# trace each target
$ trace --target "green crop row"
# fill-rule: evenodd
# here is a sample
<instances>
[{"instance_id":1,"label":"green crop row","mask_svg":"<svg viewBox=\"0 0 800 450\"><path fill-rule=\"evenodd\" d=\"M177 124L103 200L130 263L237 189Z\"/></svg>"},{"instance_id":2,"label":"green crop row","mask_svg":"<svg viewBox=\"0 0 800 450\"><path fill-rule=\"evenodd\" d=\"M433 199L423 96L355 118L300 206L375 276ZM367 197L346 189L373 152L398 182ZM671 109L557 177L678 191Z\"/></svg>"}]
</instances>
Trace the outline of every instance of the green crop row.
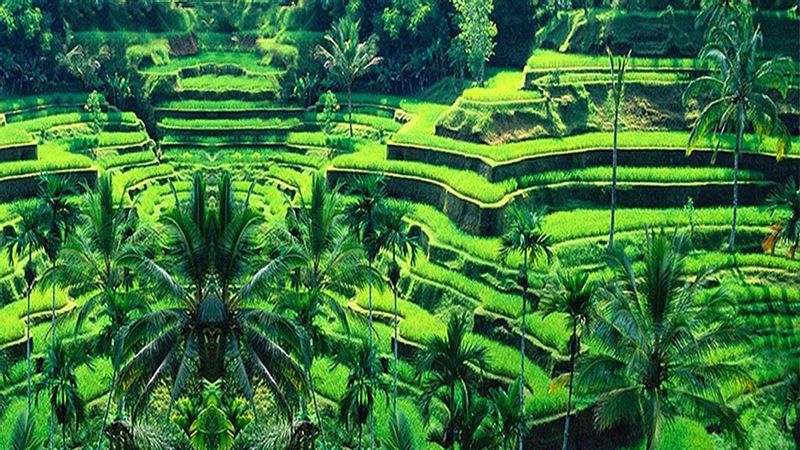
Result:
<instances>
[{"instance_id":1,"label":"green crop row","mask_svg":"<svg viewBox=\"0 0 800 450\"><path fill-rule=\"evenodd\" d=\"M201 75L201 76L186 78L180 80L180 86L182 91L193 90L191 91L211 92L238 91L252 93L273 92L278 89L276 81L269 77L261 77L263 76L252 77L228 75Z\"/></svg>"},{"instance_id":2,"label":"green crop row","mask_svg":"<svg viewBox=\"0 0 800 450\"><path fill-rule=\"evenodd\" d=\"M304 124L299 118L271 118L267 119L255 118L229 119L187 119L181 118L165 117L160 121L160 125L169 128L192 129L229 129L233 130L240 129L290 129Z\"/></svg>"},{"instance_id":3,"label":"green crop row","mask_svg":"<svg viewBox=\"0 0 800 450\"><path fill-rule=\"evenodd\" d=\"M200 66L205 64L224 65L233 65L238 66L250 73L257 74L273 74L282 72L279 68L261 64L262 59L256 54L252 52L232 52L210 51L204 51L194 55L175 58L171 58L167 64L149 66L142 69L142 72L148 73L159 74L177 73L182 69Z\"/></svg>"},{"instance_id":4,"label":"green crop row","mask_svg":"<svg viewBox=\"0 0 800 450\"><path fill-rule=\"evenodd\" d=\"M262 150L249 148L238 149L234 148L227 148L210 152L200 149L194 149L183 151L176 150L169 153L166 159L172 162L185 164L219 165L219 166L240 164L259 165L263 164L267 161L318 169L322 169L328 162L323 154L316 154L317 152L300 153L288 150L284 151L279 148Z\"/></svg>"},{"instance_id":5,"label":"green crop row","mask_svg":"<svg viewBox=\"0 0 800 450\"><path fill-rule=\"evenodd\" d=\"M36 132L59 126L90 122L91 118L89 114L84 112L74 112L47 116L20 122L10 125L5 128L19 127L24 130L31 132ZM118 112L114 111L101 114L100 120L105 124L124 124L135 125L140 122L134 112Z\"/></svg>"},{"instance_id":6,"label":"green crop row","mask_svg":"<svg viewBox=\"0 0 800 450\"><path fill-rule=\"evenodd\" d=\"M168 164L160 164L156 165L143 167L138 167L123 171L118 177L119 179L118 185L131 187L150 179L160 178L171 175L174 171L173 167Z\"/></svg>"},{"instance_id":7,"label":"green crop row","mask_svg":"<svg viewBox=\"0 0 800 450\"><path fill-rule=\"evenodd\" d=\"M323 148L327 147L326 137L324 133L320 132L285 132L287 133L266 134L262 134L258 136L242 136L230 135L202 136L194 135L172 136L168 135L163 139L162 144L173 145L180 144L215 147L228 145L237 146L248 144L275 144L279 143L283 144Z\"/></svg>"},{"instance_id":8,"label":"green crop row","mask_svg":"<svg viewBox=\"0 0 800 450\"><path fill-rule=\"evenodd\" d=\"M362 146L362 150L356 153L342 155L333 160L333 167L384 172L418 177L440 182L449 186L455 191L485 203L495 203L500 201L508 194L516 189L516 180L508 180L498 183L490 183L482 176L475 172L458 170L445 167L410 161L386 160L384 149L376 144L369 146Z\"/></svg>"},{"instance_id":9,"label":"green crop row","mask_svg":"<svg viewBox=\"0 0 800 450\"><path fill-rule=\"evenodd\" d=\"M610 79L609 73L602 71L595 72L571 72L555 74L551 73L535 79L533 82L542 85L550 85L573 84L609 83ZM626 74L625 83L653 83L668 84L681 83L690 81L694 78L687 73L677 72L631 72L630 74Z\"/></svg>"},{"instance_id":10,"label":"green crop row","mask_svg":"<svg viewBox=\"0 0 800 450\"><path fill-rule=\"evenodd\" d=\"M186 99L184 100L173 100L162 102L157 105L157 109L171 110L202 111L215 111L219 110L226 111L241 111L265 109L289 110L285 107L270 101L256 101L238 100L234 99L217 101L213 100Z\"/></svg>"},{"instance_id":11,"label":"green crop row","mask_svg":"<svg viewBox=\"0 0 800 450\"><path fill-rule=\"evenodd\" d=\"M606 70L611 66L608 56L567 53L563 53L550 50L536 49L529 58L526 65L526 69L556 69L560 70L569 69L591 69ZM701 69L705 67L696 58L664 58L630 57L628 64L629 70L666 69Z\"/></svg>"},{"instance_id":12,"label":"green crop row","mask_svg":"<svg viewBox=\"0 0 800 450\"><path fill-rule=\"evenodd\" d=\"M39 145L39 159L8 162L0 164L0 178L26 174L30 174L62 170L86 168L90 167L92 163L91 159L85 156L72 154L66 151L62 145L51 143Z\"/></svg>"},{"instance_id":13,"label":"green crop row","mask_svg":"<svg viewBox=\"0 0 800 450\"><path fill-rule=\"evenodd\" d=\"M123 166L136 165L148 163L156 161L153 153L148 151L143 152L136 152L119 155L108 156L97 160L99 166L105 169L111 169Z\"/></svg>"},{"instance_id":14,"label":"green crop row","mask_svg":"<svg viewBox=\"0 0 800 450\"><path fill-rule=\"evenodd\" d=\"M445 150L469 156L475 156L498 162L507 161L524 157L576 150L600 148L605 149L610 148L613 140L612 132L595 132L560 138L545 138L492 146L462 141L418 131L408 132L405 127L392 138L395 142ZM683 149L687 148L689 132L653 131L647 132L637 131L635 132L619 132L619 148L650 149L662 149L666 148ZM754 136L748 135L745 139L744 150L771 153L774 148L774 140L766 139L760 142ZM734 148L734 137L726 135L721 138L721 148ZM700 142L700 147L711 147L714 143L710 138ZM794 146L800 146L800 138L794 137L793 142Z\"/></svg>"},{"instance_id":15,"label":"green crop row","mask_svg":"<svg viewBox=\"0 0 800 450\"><path fill-rule=\"evenodd\" d=\"M636 167L620 166L617 175L619 182L658 182L662 183L679 182L721 182L733 180L733 170L728 168L710 167ZM612 167L592 167L571 170L542 172L526 175L519 179L519 187L525 187L559 183L571 181L594 182L610 182L612 177ZM741 181L762 181L766 178L762 173L750 171L740 171L739 176Z\"/></svg>"},{"instance_id":16,"label":"green crop row","mask_svg":"<svg viewBox=\"0 0 800 450\"><path fill-rule=\"evenodd\" d=\"M0 100L0 112L9 112L48 106L82 104L86 101L87 93L54 93L52 94L27 96L21 97L11 97Z\"/></svg>"},{"instance_id":17,"label":"green crop row","mask_svg":"<svg viewBox=\"0 0 800 450\"><path fill-rule=\"evenodd\" d=\"M11 146L36 142L29 132L21 128L13 126L4 126L0 128L0 146Z\"/></svg>"},{"instance_id":18,"label":"green crop row","mask_svg":"<svg viewBox=\"0 0 800 450\"><path fill-rule=\"evenodd\" d=\"M435 336L442 336L445 331L444 321L418 306L401 298L398 302L399 313L402 318L400 325L401 336L419 344L423 344ZM535 417L541 417L552 414L560 410L565 401L565 392L550 393L548 388L550 383L548 375L537 365L528 359L526 366L526 384L533 394L527 399L526 410ZM485 347L488 352L487 371L511 379L518 377L519 373L519 353L516 349L503 345L479 335L471 333L466 337L468 342ZM376 290L373 296L373 306L376 311L391 313L393 309L392 297L388 290L383 292ZM365 292L361 291L356 298L359 306L364 310L369 303Z\"/></svg>"},{"instance_id":19,"label":"green crop row","mask_svg":"<svg viewBox=\"0 0 800 450\"><path fill-rule=\"evenodd\" d=\"M0 344L4 344L23 337L25 326L24 319L26 311L26 301L21 299L10 303L0 309L0 321L3 325L0 329ZM31 309L32 313L47 311L51 308L51 304L52 300L49 289L35 289L31 296ZM64 307L67 303L68 299L66 295L63 291L57 290L56 307L58 309Z\"/></svg>"}]
</instances>

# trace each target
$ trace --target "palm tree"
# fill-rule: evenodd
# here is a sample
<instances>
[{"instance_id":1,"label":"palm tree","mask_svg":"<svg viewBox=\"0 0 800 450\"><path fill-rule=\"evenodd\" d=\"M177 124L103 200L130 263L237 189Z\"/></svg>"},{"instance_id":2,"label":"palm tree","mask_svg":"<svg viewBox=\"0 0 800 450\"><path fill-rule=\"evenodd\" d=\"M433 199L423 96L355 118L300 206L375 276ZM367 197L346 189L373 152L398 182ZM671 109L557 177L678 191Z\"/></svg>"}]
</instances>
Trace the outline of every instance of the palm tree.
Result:
<instances>
[{"instance_id":1,"label":"palm tree","mask_svg":"<svg viewBox=\"0 0 800 450\"><path fill-rule=\"evenodd\" d=\"M528 202L512 204L506 211L506 231L502 238L501 257L506 259L513 253L522 254L523 260L517 280L522 290L522 301L520 347L520 375L519 380L520 388L519 393L520 399L519 406L521 415L524 416L524 403L525 379L524 374L526 353L525 355L527 301L529 284L528 279L529 264L544 256L549 260L551 256L551 251L549 247L549 237L541 231L544 216ZM524 434L524 429L520 429L518 444L520 450L523 448Z\"/></svg>"},{"instance_id":2,"label":"palm tree","mask_svg":"<svg viewBox=\"0 0 800 450\"><path fill-rule=\"evenodd\" d=\"M373 267L375 259L382 249L382 243L378 241L379 218L384 207L385 194L384 179L378 175L357 178L351 182L348 193L356 198L354 202L347 207L346 214L352 230L359 240L365 251L368 264L367 274L368 278L368 306L369 346L374 346L373 299ZM374 450L375 436L374 415L370 413L370 449Z\"/></svg>"},{"instance_id":3,"label":"palm tree","mask_svg":"<svg viewBox=\"0 0 800 450\"><path fill-rule=\"evenodd\" d=\"M44 441L36 435L35 428L35 419L23 411L18 416L11 431L9 440L10 450L40 450Z\"/></svg>"},{"instance_id":4,"label":"palm tree","mask_svg":"<svg viewBox=\"0 0 800 450\"><path fill-rule=\"evenodd\" d=\"M420 398L423 413L429 417L431 403L437 395L443 394L449 411L453 416L459 407L458 402L467 400L471 392L477 390L479 379L477 370L485 367L487 359L487 349L478 344L471 343L466 340L470 325L466 315L454 313L449 317L445 336L436 336L430 339L419 353L417 362L418 370L423 382L423 393ZM445 442L454 442L457 430L451 420L452 426L443 431Z\"/></svg>"},{"instance_id":5,"label":"palm tree","mask_svg":"<svg viewBox=\"0 0 800 450\"><path fill-rule=\"evenodd\" d=\"M288 238L283 239L294 243L289 252L291 261L288 263L295 279L295 289L280 296L278 300L278 312L292 312L296 323L304 329L309 339L309 351L306 366L315 413L322 435L323 447L327 448L326 437L319 411L311 368L315 354L327 352L328 339L316 320L319 315L328 312L336 316L347 331L349 327L345 310L333 296L334 292L346 292L366 283L362 249L344 222L343 210L338 188L328 189L324 175L313 174L310 195L306 196L298 189L299 207L290 209L287 215Z\"/></svg>"},{"instance_id":6,"label":"palm tree","mask_svg":"<svg viewBox=\"0 0 800 450\"><path fill-rule=\"evenodd\" d=\"M787 429L791 429L792 436L796 447L800 447L800 377L796 368L788 374L782 388L783 394L783 415L784 425ZM792 412L794 412L794 422L791 421Z\"/></svg>"},{"instance_id":7,"label":"palm tree","mask_svg":"<svg viewBox=\"0 0 800 450\"><path fill-rule=\"evenodd\" d=\"M349 429L358 428L358 448L361 449L362 441L363 427L373 415L374 406L376 394L381 391L387 395L387 387L380 377L381 366L373 345L367 342L343 344L334 355L333 368L342 365L350 369L345 394L339 404L339 418Z\"/></svg>"},{"instance_id":8,"label":"palm tree","mask_svg":"<svg viewBox=\"0 0 800 450\"><path fill-rule=\"evenodd\" d=\"M601 293L606 300L592 328L592 352L583 357L577 380L593 392L600 392L595 413L596 424L602 430L623 422L640 424L648 450L658 447L663 424L678 416L714 419L724 428L732 431L743 448L743 431L737 421L737 412L726 405L720 387L723 382L747 382L747 377L735 355L730 355L723 360L711 357L715 352L732 344L742 344L743 337L735 322L728 291L720 287L706 294L701 302L698 298L712 271L690 273L686 266L687 236L680 234L670 237L662 233L648 234L641 272L634 269L632 261L623 250L616 250L609 258L611 267L618 275Z\"/></svg>"},{"instance_id":9,"label":"palm tree","mask_svg":"<svg viewBox=\"0 0 800 450\"><path fill-rule=\"evenodd\" d=\"M612 157L612 179L611 202L611 218L608 248L613 248L614 242L614 237L617 201L617 177L618 155L618 142L619 112L624 93L625 76L631 51L623 58L615 58L611 50L607 48L607 52L609 56L611 73L609 94L613 102L614 107L613 130Z\"/></svg>"},{"instance_id":10,"label":"palm tree","mask_svg":"<svg viewBox=\"0 0 800 450\"><path fill-rule=\"evenodd\" d=\"M787 58L780 57L762 63L758 54L763 40L759 28L754 28L750 11L740 7L734 19L722 23L710 30L711 39L701 52L700 59L711 63L717 68L712 74L695 79L687 88L684 94L684 102L698 94L714 98L705 105L693 125L687 148L688 155L708 136L712 135L717 139L732 130L736 138L733 154L734 163L733 180L733 207L732 226L727 250L734 253L737 222L739 181L739 162L744 143L744 134L750 125L757 136L775 138L776 157L780 160L791 148L791 141L785 125L778 115L778 108L768 93L777 90L785 99L793 63ZM718 140L715 151L721 145Z\"/></svg>"},{"instance_id":11,"label":"palm tree","mask_svg":"<svg viewBox=\"0 0 800 450\"><path fill-rule=\"evenodd\" d=\"M36 283L37 273L33 257L34 252L41 248L45 242L44 217L43 212L39 207L17 211L21 221L15 226L6 226L3 231L3 245L7 250L9 265L13 265L16 259L22 257L26 258L24 269L26 308L26 349L27 383L27 407L26 412L30 417L31 411L32 388L31 381L31 295Z\"/></svg>"},{"instance_id":12,"label":"palm tree","mask_svg":"<svg viewBox=\"0 0 800 450\"><path fill-rule=\"evenodd\" d=\"M72 179L58 176L43 176L40 181L38 196L43 208L47 229L45 238L42 247L50 263L49 273L52 293L51 314L51 348L56 346L56 289L57 263L61 249L68 238L75 224L78 214L78 210L75 205L70 202L70 197L77 193ZM50 423L50 449L54 450L55 417L51 410Z\"/></svg>"},{"instance_id":13,"label":"palm tree","mask_svg":"<svg viewBox=\"0 0 800 450\"><path fill-rule=\"evenodd\" d=\"M140 270L144 280L151 284L158 298L172 301L172 305L141 316L128 325L120 338L125 344L124 349L133 349L134 354L118 373L120 386L138 399L134 408L134 414L141 410L153 389L169 376L171 383L170 405L174 402L193 373L212 383L229 373L248 401L254 402L253 378L261 378L282 413L292 414L292 401L303 393L305 388L304 371L295 358L306 355L306 337L294 323L278 314L253 306L253 297L263 300L271 296L273 284L283 272L284 266L280 257L264 262L260 259L270 254L259 237L263 236L262 219L245 203L234 202L231 176L223 175L213 196L207 192L205 182L200 174L195 174L189 205L183 206L175 194L176 207L163 215L162 248L166 252L160 262L143 256ZM174 273L168 272L164 267L174 268Z\"/></svg>"},{"instance_id":14,"label":"palm tree","mask_svg":"<svg viewBox=\"0 0 800 450\"><path fill-rule=\"evenodd\" d=\"M581 271L559 271L556 276L556 282L550 288L542 303L542 311L545 316L554 313L566 314L571 330L571 335L569 345L570 356L568 378L568 393L562 449L567 450L568 446L571 409L573 393L573 380L576 360L580 351L581 337L588 322L594 318L596 307L595 284L589 281L588 273Z\"/></svg>"},{"instance_id":15,"label":"palm tree","mask_svg":"<svg viewBox=\"0 0 800 450\"><path fill-rule=\"evenodd\" d=\"M382 441L383 446L388 450L416 450L416 445L413 428L408 419L407 415L402 411L398 411L390 418L390 432L386 439Z\"/></svg>"},{"instance_id":16,"label":"palm tree","mask_svg":"<svg viewBox=\"0 0 800 450\"><path fill-rule=\"evenodd\" d=\"M495 424L495 428L498 434L504 438L501 441L504 450L511 450L517 442L516 434L523 428L525 418L522 414L523 409L519 408L519 392L520 388L519 381L517 380L508 386L506 390L496 389L492 390L490 394L492 401L492 414Z\"/></svg>"},{"instance_id":17,"label":"palm tree","mask_svg":"<svg viewBox=\"0 0 800 450\"><path fill-rule=\"evenodd\" d=\"M75 371L78 367L85 365L92 368L89 353L77 348L68 348L62 340L58 339L53 346L48 347L43 367L43 377L37 389L37 394L43 390L48 392L52 418L54 416L61 428L62 448L67 450L66 430L71 427L76 433L80 423L84 420L86 403L79 393L78 380Z\"/></svg>"},{"instance_id":18,"label":"palm tree","mask_svg":"<svg viewBox=\"0 0 800 450\"><path fill-rule=\"evenodd\" d=\"M394 342L393 347L394 355L393 378L393 414L397 416L399 346L398 345L398 306L400 271L400 267L397 261L397 256L410 256L412 265L416 255L416 251L420 244L418 236L412 234L410 226L405 220L406 212L398 208L387 208L380 217L377 238L382 248L388 248L391 255L391 259L388 271L388 279L393 295L393 314Z\"/></svg>"},{"instance_id":19,"label":"palm tree","mask_svg":"<svg viewBox=\"0 0 800 450\"><path fill-rule=\"evenodd\" d=\"M377 36L371 35L366 41L361 42L359 37L360 29L360 21L354 21L349 15L345 15L335 23L331 31L325 34L325 44L317 47L317 56L324 60L324 67L332 77L335 82L347 89L348 99L349 129L351 138L353 134L352 105L352 86L355 80L367 73L371 68L381 62L382 58L376 56L377 50Z\"/></svg>"},{"instance_id":20,"label":"palm tree","mask_svg":"<svg viewBox=\"0 0 800 450\"><path fill-rule=\"evenodd\" d=\"M767 200L770 209L773 214L780 209L785 209L789 211L789 216L784 218L773 226L773 232L767 237L762 245L765 251L773 253L778 242L783 241L789 243L789 248L787 253L793 260L800 241L800 188L794 180L793 180L771 193Z\"/></svg>"},{"instance_id":21,"label":"palm tree","mask_svg":"<svg viewBox=\"0 0 800 450\"><path fill-rule=\"evenodd\" d=\"M96 345L98 350L108 355L112 360L113 373L104 415L98 439L97 449L101 446L115 388L120 362L115 356L114 348L119 344L117 334L127 324L134 313L146 311L147 305L142 296L121 289L126 281L126 271L134 266L143 240L138 219L133 208L127 209L124 195L116 199L112 174L105 174L98 179L95 189L86 188L87 193L82 203L81 212L82 221L77 228L73 238L68 241L62 251L61 279L76 291L88 294L89 300L83 304L77 318L75 331L80 330L87 317L96 311L109 319L99 336Z\"/></svg>"}]
</instances>

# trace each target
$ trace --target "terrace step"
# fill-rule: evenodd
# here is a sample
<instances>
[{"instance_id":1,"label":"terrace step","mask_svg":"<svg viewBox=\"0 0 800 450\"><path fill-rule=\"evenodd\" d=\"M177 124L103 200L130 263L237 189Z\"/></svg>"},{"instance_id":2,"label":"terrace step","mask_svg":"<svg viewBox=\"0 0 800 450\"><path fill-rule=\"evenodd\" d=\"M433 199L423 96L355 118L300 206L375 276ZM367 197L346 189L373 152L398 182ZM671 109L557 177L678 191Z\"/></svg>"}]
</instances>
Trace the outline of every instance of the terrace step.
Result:
<instances>
[{"instance_id":1,"label":"terrace step","mask_svg":"<svg viewBox=\"0 0 800 450\"><path fill-rule=\"evenodd\" d=\"M25 160L34 160L38 158L38 143L34 141L26 143L23 143L0 145L0 162L18 161Z\"/></svg>"},{"instance_id":2,"label":"terrace step","mask_svg":"<svg viewBox=\"0 0 800 450\"><path fill-rule=\"evenodd\" d=\"M0 202L8 202L21 199L31 198L37 195L39 187L39 180L42 175L65 176L71 177L79 185L85 184L89 186L94 186L97 178L97 169L94 167L85 168L37 172L18 175L0 178Z\"/></svg>"}]
</instances>

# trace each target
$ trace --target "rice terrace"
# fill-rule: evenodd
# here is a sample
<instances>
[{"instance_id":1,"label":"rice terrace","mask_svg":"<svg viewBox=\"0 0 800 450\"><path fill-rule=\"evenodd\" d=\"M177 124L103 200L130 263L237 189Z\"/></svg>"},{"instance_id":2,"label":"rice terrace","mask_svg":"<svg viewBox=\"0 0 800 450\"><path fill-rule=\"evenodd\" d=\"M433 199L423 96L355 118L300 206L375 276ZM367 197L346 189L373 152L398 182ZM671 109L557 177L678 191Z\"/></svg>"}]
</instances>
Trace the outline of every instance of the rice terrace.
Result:
<instances>
[{"instance_id":1,"label":"rice terrace","mask_svg":"<svg viewBox=\"0 0 800 450\"><path fill-rule=\"evenodd\" d=\"M800 4L797 0L0 0L0 450L791 450L800 448Z\"/></svg>"}]
</instances>

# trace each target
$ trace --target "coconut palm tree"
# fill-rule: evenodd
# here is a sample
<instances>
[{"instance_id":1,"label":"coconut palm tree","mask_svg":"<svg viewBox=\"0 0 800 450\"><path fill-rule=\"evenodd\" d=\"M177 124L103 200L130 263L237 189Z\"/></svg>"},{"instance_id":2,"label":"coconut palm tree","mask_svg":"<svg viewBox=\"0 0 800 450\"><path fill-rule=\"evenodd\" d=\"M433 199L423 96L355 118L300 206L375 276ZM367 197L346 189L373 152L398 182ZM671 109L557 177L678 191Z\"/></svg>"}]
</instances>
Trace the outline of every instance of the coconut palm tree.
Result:
<instances>
[{"instance_id":1,"label":"coconut palm tree","mask_svg":"<svg viewBox=\"0 0 800 450\"><path fill-rule=\"evenodd\" d=\"M727 355L724 360L710 356L729 345L742 343L743 337L736 323L730 296L726 289L718 288L699 298L712 272L689 273L686 264L687 236L678 233L671 237L663 233L648 233L641 271L634 269L633 263L623 250L616 250L608 259L617 277L600 293L605 301L591 331L593 352L583 356L577 381L599 395L595 412L596 424L600 429L607 429L622 422L637 424L641 427L647 450L657 448L664 423L681 416L714 420L724 428L733 432L740 446L744 446L743 430L738 423L736 411L726 405L720 386L724 383L748 383L748 378L735 354Z\"/></svg>"},{"instance_id":2,"label":"coconut palm tree","mask_svg":"<svg viewBox=\"0 0 800 450\"><path fill-rule=\"evenodd\" d=\"M315 355L326 352L329 348L327 337L316 319L321 315L329 313L336 316L346 331L350 329L344 309L333 295L338 292L346 292L366 283L363 250L344 222L343 208L338 188L328 189L324 175L313 174L310 195L306 196L298 189L298 206L289 210L287 217L286 241L292 242L289 266L294 278L294 288L278 297L278 312L291 312L296 323L304 329L309 339L309 351L306 367L315 414L322 434L323 447L327 448L326 437L317 402L313 378L310 370Z\"/></svg>"},{"instance_id":3,"label":"coconut palm tree","mask_svg":"<svg viewBox=\"0 0 800 450\"><path fill-rule=\"evenodd\" d=\"M512 450L519 439L516 436L519 430L523 428L525 418L522 414L522 410L519 406L519 391L520 387L518 379L508 386L506 390L494 389L489 393L492 400L492 414L496 432L502 437L501 441L503 450Z\"/></svg>"},{"instance_id":4,"label":"coconut palm tree","mask_svg":"<svg viewBox=\"0 0 800 450\"><path fill-rule=\"evenodd\" d=\"M38 196L43 208L45 222L47 229L42 247L50 265L49 271L46 275L51 286L52 297L51 308L51 348L56 346L56 311L57 263L61 250L71 233L77 220L78 214L78 208L70 201L70 197L77 193L73 180L69 177L49 176L43 176L40 181ZM50 423L50 449L54 450L55 418L51 410Z\"/></svg>"},{"instance_id":5,"label":"coconut palm tree","mask_svg":"<svg viewBox=\"0 0 800 450\"><path fill-rule=\"evenodd\" d=\"M615 58L611 50L607 48L607 52L609 56L611 73L609 95L613 103L613 131L612 154L612 179L611 202L611 218L608 247L609 249L613 248L614 242L614 237L617 201L617 179L618 157L618 141L619 113L620 107L624 94L625 76L631 52L630 50L625 57Z\"/></svg>"},{"instance_id":6,"label":"coconut palm tree","mask_svg":"<svg viewBox=\"0 0 800 450\"><path fill-rule=\"evenodd\" d=\"M44 441L36 435L35 428L35 419L23 411L18 416L13 427L10 431L9 445L11 450L40 450Z\"/></svg>"},{"instance_id":7,"label":"coconut palm tree","mask_svg":"<svg viewBox=\"0 0 800 450\"><path fill-rule=\"evenodd\" d=\"M701 95L711 99L703 108L693 124L687 148L688 155L711 134L717 139L715 150L720 146L719 137L732 131L735 135L735 145L733 149L733 206L732 225L727 251L734 252L737 225L740 159L741 153L744 149L744 133L750 126L758 137L773 137L776 157L779 161L791 148L791 141L785 125L778 115L778 108L769 93L777 90L784 98L788 92L792 63L788 58L779 57L763 63L759 55L762 40L760 29L754 28L750 11L741 6L733 19L723 22L711 30L709 43L704 47L700 55L701 60L712 64L714 71L709 75L700 77L691 82L684 93L684 102Z\"/></svg>"},{"instance_id":8,"label":"coconut palm tree","mask_svg":"<svg viewBox=\"0 0 800 450\"><path fill-rule=\"evenodd\" d=\"M419 397L424 415L429 417L431 403L436 396L442 395L452 416L458 411L458 401L468 401L470 394L478 388L479 377L478 370L484 370L487 360L487 350L483 346L466 341L470 325L467 315L454 313L449 317L445 336L435 336L428 341L418 355L417 365L419 373L422 378L423 394ZM453 442L457 434L456 424L451 420L451 426L443 431L444 441Z\"/></svg>"},{"instance_id":9,"label":"coconut palm tree","mask_svg":"<svg viewBox=\"0 0 800 450\"><path fill-rule=\"evenodd\" d=\"M773 214L779 210L787 210L789 214L773 226L773 232L765 240L762 246L766 252L774 253L775 248L779 241L783 241L789 244L789 248L787 253L793 260L800 241L800 189L796 181L792 180L770 194L767 200L770 209Z\"/></svg>"},{"instance_id":10,"label":"coconut palm tree","mask_svg":"<svg viewBox=\"0 0 800 450\"><path fill-rule=\"evenodd\" d=\"M195 373L205 380L213 382L230 373L237 386L250 402L254 401L253 379L259 378L270 392L278 408L285 414L292 414L294 402L305 390L304 370L297 360L306 354L306 337L294 323L278 314L254 306L254 297L264 301L272 294L274 283L280 284L284 266L280 257L263 262L261 258L272 254L262 241L262 219L247 204L234 201L231 178L226 174L221 176L216 192L208 193L202 175L195 174L188 206L184 205L175 194L176 207L163 214L161 233L164 256L158 259L143 257L140 268L143 280L149 284L162 302L171 301L172 305L141 316L128 325L120 338L134 354L122 367L119 374L120 386L137 399L134 415L142 408L153 389L168 377L171 382L170 404L180 395L187 381ZM172 274L165 267L173 268Z\"/></svg>"},{"instance_id":11,"label":"coconut palm tree","mask_svg":"<svg viewBox=\"0 0 800 450\"><path fill-rule=\"evenodd\" d=\"M573 393L573 383L575 364L580 350L581 338L587 325L595 316L596 306L595 283L589 281L588 273L583 271L560 271L555 275L556 280L549 287L541 306L544 316L557 313L566 315L571 331L569 346L570 357L567 378L568 393L562 449L567 450L569 438L570 419Z\"/></svg>"},{"instance_id":12,"label":"coconut palm tree","mask_svg":"<svg viewBox=\"0 0 800 450\"><path fill-rule=\"evenodd\" d=\"M81 207L81 221L76 228L73 238L66 243L62 251L62 263L59 268L60 276L64 283L79 292L87 293L89 300L82 305L77 318L75 331L78 332L89 315L96 312L109 319L99 336L95 347L112 359L113 373L104 415L99 434L97 448L101 445L116 385L120 362L115 356L114 348L119 344L117 334L129 321L133 315L147 311L147 304L140 294L123 289L127 271L134 267L143 241L143 232L133 208L127 208L124 195L116 195L112 174L104 174L98 180L94 189L87 188Z\"/></svg>"},{"instance_id":13,"label":"coconut palm tree","mask_svg":"<svg viewBox=\"0 0 800 450\"><path fill-rule=\"evenodd\" d=\"M506 259L512 254L522 254L523 262L519 269L518 282L522 290L522 307L520 325L520 371L519 382L521 387L519 391L520 400L519 404L521 416L524 416L525 367L526 315L528 307L527 303L529 283L528 279L529 265L543 256L549 260L551 256L548 236L542 232L543 214L535 209L530 202L513 203L507 208L505 217L506 231L502 238L501 257ZM518 447L522 450L524 438L524 429L520 429Z\"/></svg>"},{"instance_id":14,"label":"coconut palm tree","mask_svg":"<svg viewBox=\"0 0 800 450\"><path fill-rule=\"evenodd\" d=\"M84 420L86 403L80 394L77 377L75 373L76 369L85 365L93 369L89 353L78 348L71 348L65 345L61 339L57 339L55 345L48 346L43 366L43 377L37 388L37 401L39 392L46 391L48 395L51 411L51 417L55 417L61 429L62 443L62 449L70 448L67 444L66 431L71 427L73 432L77 432L80 423Z\"/></svg>"},{"instance_id":15,"label":"coconut palm tree","mask_svg":"<svg viewBox=\"0 0 800 450\"><path fill-rule=\"evenodd\" d=\"M373 414L376 395L381 392L388 396L387 387L380 375L381 367L373 345L368 342L351 342L341 346L334 355L332 367L345 366L350 369L345 394L339 404L339 420L350 429L358 428L358 449L362 446L363 427Z\"/></svg>"},{"instance_id":16,"label":"coconut palm tree","mask_svg":"<svg viewBox=\"0 0 800 450\"><path fill-rule=\"evenodd\" d=\"M15 226L6 226L3 231L3 245L7 250L9 265L13 265L15 260L19 258L27 258L23 269L24 273L26 305L26 354L27 388L26 392L27 402L26 412L30 417L31 411L32 388L31 379L31 295L37 281L37 272L33 258L33 254L41 248L45 242L46 231L44 227L44 212L40 207L17 211L21 221Z\"/></svg>"},{"instance_id":17,"label":"coconut palm tree","mask_svg":"<svg viewBox=\"0 0 800 450\"><path fill-rule=\"evenodd\" d=\"M352 86L355 80L361 77L383 60L377 56L377 36L371 35L366 41L361 42L359 37L360 29L360 22L352 19L349 15L345 15L334 24L332 29L324 37L325 43L317 47L317 54L324 62L324 66L335 82L346 89L348 97L349 131L352 138L353 134L352 105Z\"/></svg>"},{"instance_id":18,"label":"coconut palm tree","mask_svg":"<svg viewBox=\"0 0 800 450\"><path fill-rule=\"evenodd\" d=\"M398 342L398 306L400 271L400 267L397 261L398 256L410 256L410 263L414 263L417 249L420 245L418 235L412 234L410 225L405 220L406 212L398 208L386 208L379 218L379 228L377 232L377 238L382 248L387 248L391 256L388 271L388 279L393 295L393 315L394 341L393 348L394 354L393 377L393 414L397 416L397 397L399 349Z\"/></svg>"},{"instance_id":19,"label":"coconut palm tree","mask_svg":"<svg viewBox=\"0 0 800 450\"><path fill-rule=\"evenodd\" d=\"M352 230L365 251L368 264L367 274L368 278L368 310L369 342L370 346L374 346L373 295L373 273L374 261L382 249L377 233L380 222L381 213L384 207L385 193L384 180L382 176L368 176L357 178L351 182L347 193L355 197L355 201L347 206L345 214ZM374 450L375 438L374 415L370 413L370 449Z\"/></svg>"}]
</instances>

